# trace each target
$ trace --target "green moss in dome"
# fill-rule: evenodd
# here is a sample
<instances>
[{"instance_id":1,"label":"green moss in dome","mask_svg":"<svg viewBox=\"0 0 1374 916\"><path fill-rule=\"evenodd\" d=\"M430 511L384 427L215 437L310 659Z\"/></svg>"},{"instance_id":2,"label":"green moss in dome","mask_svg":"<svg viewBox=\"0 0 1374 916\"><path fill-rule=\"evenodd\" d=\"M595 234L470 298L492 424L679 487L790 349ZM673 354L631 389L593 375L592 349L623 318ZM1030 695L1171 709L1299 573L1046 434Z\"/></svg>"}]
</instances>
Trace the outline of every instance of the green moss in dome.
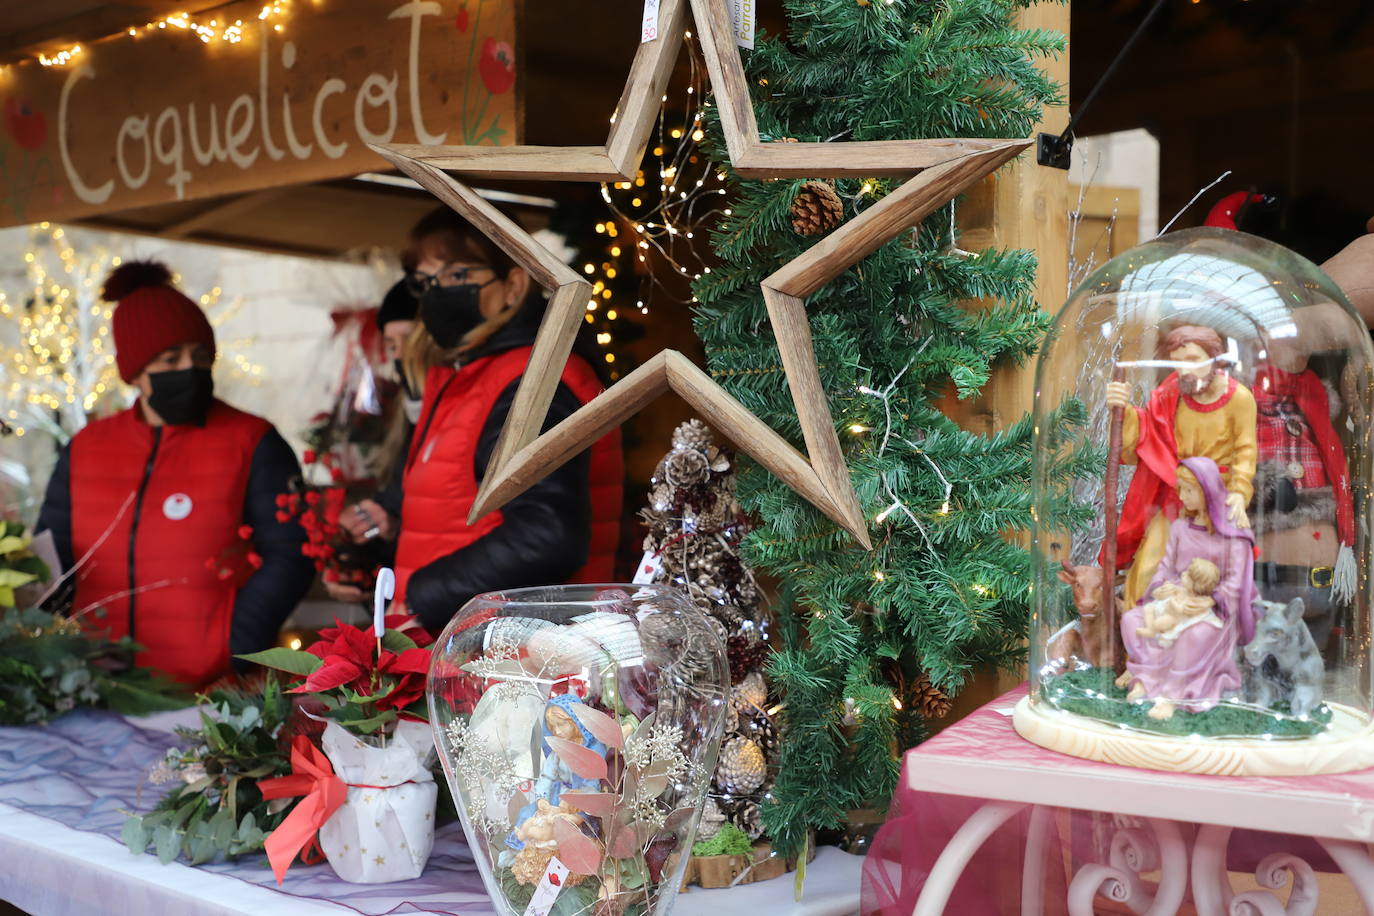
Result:
<instances>
[{"instance_id":1,"label":"green moss in dome","mask_svg":"<svg viewBox=\"0 0 1374 916\"><path fill-rule=\"evenodd\" d=\"M1196 735L1215 738L1236 737L1254 737L1269 734L1277 738L1306 738L1325 731L1331 720L1331 710L1324 702L1314 710L1306 720L1298 719L1279 709L1262 710L1257 707L1223 703L1209 710L1195 713L1179 708L1168 720L1155 720L1146 716L1152 704L1145 702L1127 702L1125 689L1115 686L1115 672L1105 668L1087 668L1044 679L1041 685L1042 696L1050 704L1071 713L1152 733L1174 736Z\"/></svg>"}]
</instances>

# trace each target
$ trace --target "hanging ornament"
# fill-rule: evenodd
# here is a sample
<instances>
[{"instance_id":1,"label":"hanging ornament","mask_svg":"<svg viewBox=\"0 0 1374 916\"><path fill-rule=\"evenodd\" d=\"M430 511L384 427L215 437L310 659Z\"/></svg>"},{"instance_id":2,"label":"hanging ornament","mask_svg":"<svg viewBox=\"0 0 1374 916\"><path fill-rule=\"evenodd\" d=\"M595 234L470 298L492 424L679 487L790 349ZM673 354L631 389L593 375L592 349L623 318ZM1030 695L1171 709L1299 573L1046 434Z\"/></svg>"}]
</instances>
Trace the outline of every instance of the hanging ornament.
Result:
<instances>
[{"instance_id":1,"label":"hanging ornament","mask_svg":"<svg viewBox=\"0 0 1374 916\"><path fill-rule=\"evenodd\" d=\"M922 672L913 685L913 689L918 709L923 717L930 719L936 719L941 718L948 714L952 705L950 697L930 681L926 673Z\"/></svg>"},{"instance_id":2,"label":"hanging ornament","mask_svg":"<svg viewBox=\"0 0 1374 916\"><path fill-rule=\"evenodd\" d=\"M843 220L843 202L830 182L811 180L803 184L791 206L792 226L797 233L804 236L821 234L839 225Z\"/></svg>"}]
</instances>

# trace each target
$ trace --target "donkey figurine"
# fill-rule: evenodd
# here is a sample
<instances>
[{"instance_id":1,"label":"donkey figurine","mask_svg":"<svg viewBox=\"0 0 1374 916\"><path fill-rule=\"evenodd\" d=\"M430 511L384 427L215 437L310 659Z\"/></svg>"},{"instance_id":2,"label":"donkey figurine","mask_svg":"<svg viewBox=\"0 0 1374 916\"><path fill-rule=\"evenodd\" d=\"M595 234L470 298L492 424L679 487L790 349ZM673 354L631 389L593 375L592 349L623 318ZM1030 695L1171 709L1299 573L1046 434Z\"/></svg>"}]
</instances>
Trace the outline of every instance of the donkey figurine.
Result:
<instances>
[{"instance_id":1,"label":"donkey figurine","mask_svg":"<svg viewBox=\"0 0 1374 916\"><path fill-rule=\"evenodd\" d=\"M1120 615L1116 613L1104 613L1104 570L1099 566L1073 565L1063 560L1057 578L1071 587L1078 620L1063 627L1050 638L1046 654L1049 659L1076 658L1095 667L1109 667L1124 670L1121 642L1115 631Z\"/></svg>"},{"instance_id":2,"label":"donkey figurine","mask_svg":"<svg viewBox=\"0 0 1374 916\"><path fill-rule=\"evenodd\" d=\"M1244 697L1248 702L1267 708L1280 704L1286 704L1293 716L1304 717L1321 703L1324 665L1320 652L1303 618L1305 608L1303 598L1296 598L1286 604L1262 601L1264 615L1257 621L1255 635L1243 649L1244 667Z\"/></svg>"}]
</instances>

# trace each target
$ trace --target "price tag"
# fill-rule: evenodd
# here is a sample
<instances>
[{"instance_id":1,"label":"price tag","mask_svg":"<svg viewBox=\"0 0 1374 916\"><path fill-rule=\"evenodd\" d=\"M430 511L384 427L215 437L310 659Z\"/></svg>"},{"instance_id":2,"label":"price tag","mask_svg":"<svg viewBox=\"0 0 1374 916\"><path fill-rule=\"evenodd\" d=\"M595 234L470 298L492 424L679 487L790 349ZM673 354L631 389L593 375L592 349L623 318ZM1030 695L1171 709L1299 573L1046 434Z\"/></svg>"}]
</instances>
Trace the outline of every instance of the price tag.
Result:
<instances>
[{"instance_id":1,"label":"price tag","mask_svg":"<svg viewBox=\"0 0 1374 916\"><path fill-rule=\"evenodd\" d=\"M644 10L642 24L642 32L641 43L645 43L658 39L659 0L644 0Z\"/></svg>"},{"instance_id":2,"label":"price tag","mask_svg":"<svg viewBox=\"0 0 1374 916\"><path fill-rule=\"evenodd\" d=\"M741 48L754 49L755 23L755 11L758 0L731 0L732 18L736 44Z\"/></svg>"},{"instance_id":3,"label":"price tag","mask_svg":"<svg viewBox=\"0 0 1374 916\"><path fill-rule=\"evenodd\" d=\"M643 555L632 579L632 584L642 585L653 583L661 570L663 565L663 560L661 555L646 551Z\"/></svg>"},{"instance_id":4,"label":"price tag","mask_svg":"<svg viewBox=\"0 0 1374 916\"><path fill-rule=\"evenodd\" d=\"M548 916L556 899L570 871L557 857L552 857L549 862L544 874L522 916Z\"/></svg>"}]
</instances>

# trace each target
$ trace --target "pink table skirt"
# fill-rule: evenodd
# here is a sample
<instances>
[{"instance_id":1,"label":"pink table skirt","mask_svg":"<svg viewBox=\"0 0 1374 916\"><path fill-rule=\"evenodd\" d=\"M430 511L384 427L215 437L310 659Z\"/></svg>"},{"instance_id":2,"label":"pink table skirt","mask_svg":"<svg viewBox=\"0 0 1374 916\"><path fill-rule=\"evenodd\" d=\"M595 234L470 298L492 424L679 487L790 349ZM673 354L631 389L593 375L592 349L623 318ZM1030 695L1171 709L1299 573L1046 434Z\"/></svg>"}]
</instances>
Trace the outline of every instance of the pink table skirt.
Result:
<instances>
[{"instance_id":1,"label":"pink table skirt","mask_svg":"<svg viewBox=\"0 0 1374 916\"><path fill-rule=\"evenodd\" d=\"M1211 823L1210 832L1229 826L1302 829L1315 835L1359 842L1374 822L1374 770L1337 777L1274 779L1193 776L1132 769L1079 760L1031 745L1014 733L1007 712L1024 693L1024 687L996 700L907 754L889 816L869 852L863 871L862 914L910 916L941 854L968 820L991 802L1013 813L987 837L958 876L944 913L983 916L1022 916L1024 895L1034 894L1031 911L1048 914L1067 913L1070 885L1081 871L1107 864L1150 865L1163 847L1146 819L1177 825L1183 849L1195 849L1201 823ZM1253 872L1270 853L1287 852L1306 861L1315 871L1337 871L1334 861L1313 838L1255 829L1235 829L1220 845L1226 870ZM1043 866L1028 886L1024 864L1036 805ZM1296 824L1298 810L1307 813L1307 823ZM1069 808L1074 801L1099 810Z\"/></svg>"}]
</instances>

